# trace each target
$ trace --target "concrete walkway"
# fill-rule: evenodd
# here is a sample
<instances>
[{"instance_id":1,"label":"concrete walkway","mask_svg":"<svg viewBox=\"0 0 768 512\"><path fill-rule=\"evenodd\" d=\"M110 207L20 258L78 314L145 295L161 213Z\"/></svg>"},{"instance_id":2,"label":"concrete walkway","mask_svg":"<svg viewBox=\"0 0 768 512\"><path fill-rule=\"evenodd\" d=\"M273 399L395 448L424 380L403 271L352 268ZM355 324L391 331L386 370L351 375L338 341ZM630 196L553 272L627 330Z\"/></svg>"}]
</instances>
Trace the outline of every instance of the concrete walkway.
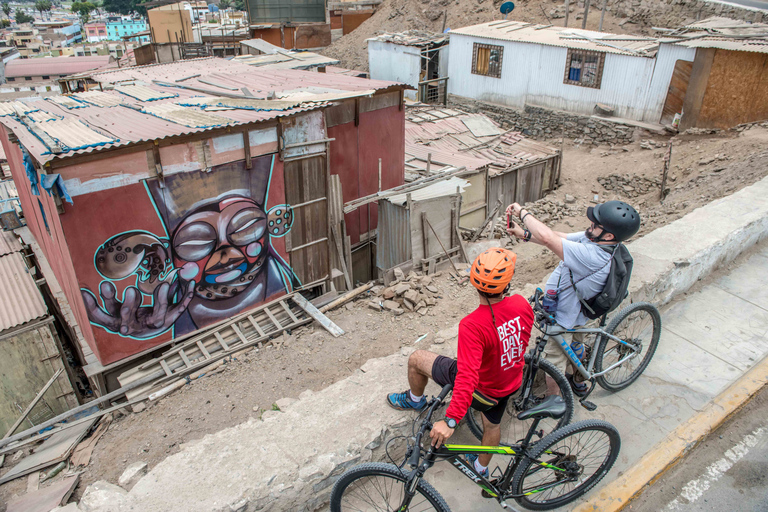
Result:
<instances>
[{"instance_id":1,"label":"concrete walkway","mask_svg":"<svg viewBox=\"0 0 768 512\"><path fill-rule=\"evenodd\" d=\"M619 476L675 428L701 410L705 405L768 354L768 288L765 283L768 272L768 243L761 243L755 254L725 275L716 275L710 284L662 311L663 329L658 349L649 367L632 386L614 395L599 388L590 396L599 409L591 413L577 405L576 420L591 418L605 419L615 425L621 434L622 446L620 456L610 473L597 489ZM454 469L445 464L437 464L427 478L446 499L454 512L501 510L497 502L481 498L478 488ZM475 438L463 427L451 442L476 443ZM498 455L492 463L507 463ZM569 510L578 505L578 501L560 510Z\"/></svg>"}]
</instances>

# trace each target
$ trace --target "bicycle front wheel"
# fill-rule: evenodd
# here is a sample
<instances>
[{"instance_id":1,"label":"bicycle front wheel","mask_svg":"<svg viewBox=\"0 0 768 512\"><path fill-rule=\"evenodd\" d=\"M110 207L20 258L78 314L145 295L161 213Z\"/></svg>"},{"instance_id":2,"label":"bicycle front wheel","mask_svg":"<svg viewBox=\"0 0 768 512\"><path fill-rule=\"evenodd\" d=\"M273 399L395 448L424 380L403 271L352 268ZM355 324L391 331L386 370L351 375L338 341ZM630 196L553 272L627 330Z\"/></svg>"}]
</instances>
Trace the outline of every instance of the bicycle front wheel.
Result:
<instances>
[{"instance_id":1,"label":"bicycle front wheel","mask_svg":"<svg viewBox=\"0 0 768 512\"><path fill-rule=\"evenodd\" d=\"M620 448L620 436L615 427L603 420L587 420L575 423L552 433L531 448L531 454L524 458L514 474L511 486L512 491L521 506L534 510L548 510L566 505L589 491L608 473L618 456Z\"/></svg>"},{"instance_id":2,"label":"bicycle front wheel","mask_svg":"<svg viewBox=\"0 0 768 512\"><path fill-rule=\"evenodd\" d=\"M386 512L398 510L403 500L407 473L400 471L395 465L382 463L366 463L352 467L341 476L334 486L331 494L330 505L331 512ZM408 509L409 512L450 512L450 509L440 494L426 481L421 480L417 486L416 493Z\"/></svg>"},{"instance_id":3,"label":"bicycle front wheel","mask_svg":"<svg viewBox=\"0 0 768 512\"><path fill-rule=\"evenodd\" d=\"M573 416L574 400L570 385L562 373L551 363L545 359L540 359L537 373L533 380L528 398L522 396L527 381L531 379L530 370L531 354L525 354L525 365L522 383L519 390L509 398L504 416L501 421L501 443L509 445L516 444L524 439L533 421L532 419L521 421L516 418L518 414L538 404L547 397L547 387L546 376L550 377L557 385L559 394L566 404L566 412L564 416L558 419L544 419L539 422L538 431L533 440L535 442L555 430L569 424ZM483 435L483 426L482 413L470 408L466 416L469 429L481 442Z\"/></svg>"},{"instance_id":4,"label":"bicycle front wheel","mask_svg":"<svg viewBox=\"0 0 768 512\"><path fill-rule=\"evenodd\" d=\"M616 392L627 387L635 381L649 364L657 348L661 332L661 320L659 312L653 304L641 302L630 305L622 309L611 321L605 331L626 342L629 346L620 343L604 335L600 336L595 365L595 371L598 373L625 359L634 351L635 355L609 372L596 378L598 384L605 389Z\"/></svg>"}]
</instances>

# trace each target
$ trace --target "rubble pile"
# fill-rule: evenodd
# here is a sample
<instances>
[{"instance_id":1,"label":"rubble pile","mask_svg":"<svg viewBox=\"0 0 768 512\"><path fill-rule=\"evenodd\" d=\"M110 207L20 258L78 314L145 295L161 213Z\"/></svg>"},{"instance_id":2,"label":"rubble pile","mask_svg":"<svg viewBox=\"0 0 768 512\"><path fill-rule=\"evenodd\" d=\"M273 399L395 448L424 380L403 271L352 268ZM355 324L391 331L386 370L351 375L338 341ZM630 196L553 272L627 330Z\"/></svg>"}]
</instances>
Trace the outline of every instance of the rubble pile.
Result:
<instances>
[{"instance_id":1,"label":"rubble pile","mask_svg":"<svg viewBox=\"0 0 768 512\"><path fill-rule=\"evenodd\" d=\"M436 285L434 278L439 277L440 272L429 275L418 275L414 272L410 272L406 277L400 269L395 269L396 281L388 287L382 287L377 291L376 296L368 305L372 309L379 311L388 311L397 316L401 315L407 311L413 311L425 316L431 307L435 305L440 297L439 290Z\"/></svg>"},{"instance_id":2,"label":"rubble pile","mask_svg":"<svg viewBox=\"0 0 768 512\"><path fill-rule=\"evenodd\" d=\"M610 176L600 177L596 180L605 190L610 191L625 197L634 198L652 191L658 191L661 185L661 178L649 178L632 174L628 175L611 174Z\"/></svg>"},{"instance_id":3,"label":"rubble pile","mask_svg":"<svg viewBox=\"0 0 768 512\"><path fill-rule=\"evenodd\" d=\"M565 195L565 201L552 198L543 198L531 203L525 203L524 208L531 212L537 219L546 224L551 224L561 220L564 218L584 215L584 206L577 204L575 196Z\"/></svg>"}]
</instances>

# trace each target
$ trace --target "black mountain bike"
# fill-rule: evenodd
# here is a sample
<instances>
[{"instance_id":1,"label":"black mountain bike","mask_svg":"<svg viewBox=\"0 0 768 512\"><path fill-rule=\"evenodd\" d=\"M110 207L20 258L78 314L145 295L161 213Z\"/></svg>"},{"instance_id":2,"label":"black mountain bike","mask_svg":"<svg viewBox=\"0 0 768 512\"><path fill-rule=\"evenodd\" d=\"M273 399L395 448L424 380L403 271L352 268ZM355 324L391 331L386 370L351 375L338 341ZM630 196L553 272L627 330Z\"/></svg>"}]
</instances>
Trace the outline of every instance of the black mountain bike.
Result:
<instances>
[{"instance_id":1,"label":"black mountain bike","mask_svg":"<svg viewBox=\"0 0 768 512\"><path fill-rule=\"evenodd\" d=\"M366 463L355 466L346 471L335 484L331 495L330 512L367 511L405 512L428 511L450 512L449 507L437 491L423 479L426 472L438 461L447 460L463 474L482 488L484 497L496 499L503 508L515 510L506 500L514 499L524 507L535 510L549 510L572 502L593 488L610 470L618 456L620 448L619 432L609 423L599 420L581 421L556 430L537 442L531 442L538 424L544 418L559 418L565 414L566 407L562 399L556 396L549 397L536 406L517 415L520 420L533 419L532 425L521 443L508 446L452 445L448 443L435 450L431 445L429 437L424 435L432 428L431 420L436 409L441 406L453 385L446 385L438 396L431 399L424 410L414 421L413 436L408 439L408 446L402 463L398 465L383 463ZM478 473L461 455L490 453L512 456L504 472L497 467L489 480ZM386 448L389 457L389 443L404 436L398 436L388 442ZM426 411L417 432L414 428Z\"/></svg>"}]
</instances>

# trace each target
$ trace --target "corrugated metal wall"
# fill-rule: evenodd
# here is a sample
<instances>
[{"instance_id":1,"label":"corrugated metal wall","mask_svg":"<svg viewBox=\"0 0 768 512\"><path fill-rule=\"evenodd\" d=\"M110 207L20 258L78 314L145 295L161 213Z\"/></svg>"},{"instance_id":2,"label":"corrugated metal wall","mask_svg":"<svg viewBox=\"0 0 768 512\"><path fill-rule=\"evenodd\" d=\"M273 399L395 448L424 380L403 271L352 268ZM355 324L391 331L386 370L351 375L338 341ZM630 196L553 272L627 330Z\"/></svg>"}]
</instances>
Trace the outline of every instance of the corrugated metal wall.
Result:
<instances>
[{"instance_id":1,"label":"corrugated metal wall","mask_svg":"<svg viewBox=\"0 0 768 512\"><path fill-rule=\"evenodd\" d=\"M386 270L411 259L410 215L406 206L395 205L388 200L379 200L379 220L377 244L376 266L382 270Z\"/></svg>"},{"instance_id":2,"label":"corrugated metal wall","mask_svg":"<svg viewBox=\"0 0 768 512\"><path fill-rule=\"evenodd\" d=\"M368 50L370 77L375 80L385 80L405 83L417 89L420 76L421 62L420 49L416 47L403 46L381 41L368 41ZM417 91L413 90L405 90L405 97L415 100Z\"/></svg>"},{"instance_id":3,"label":"corrugated metal wall","mask_svg":"<svg viewBox=\"0 0 768 512\"><path fill-rule=\"evenodd\" d=\"M696 52L695 48L689 48L668 44L661 44L656 59L655 69L653 75L647 94L645 121L652 122L659 122L668 91L675 65L678 60L693 62Z\"/></svg>"},{"instance_id":4,"label":"corrugated metal wall","mask_svg":"<svg viewBox=\"0 0 768 512\"><path fill-rule=\"evenodd\" d=\"M325 7L325 0L248 0L247 6L250 23L297 22L325 22L326 18Z\"/></svg>"},{"instance_id":5,"label":"corrugated metal wall","mask_svg":"<svg viewBox=\"0 0 768 512\"><path fill-rule=\"evenodd\" d=\"M657 122L663 103L663 95L656 91L662 87L666 93L671 70L666 78L666 86L660 87L664 77L659 76L652 102L648 100L656 59L606 53L603 76L600 90L563 83L567 53L567 48L472 37L452 33L450 46L449 71L449 93L519 108L527 104L585 114L592 114L596 103L605 103L615 108L616 116L639 120ZM504 46L501 79L471 74L473 46L474 42Z\"/></svg>"}]
</instances>

